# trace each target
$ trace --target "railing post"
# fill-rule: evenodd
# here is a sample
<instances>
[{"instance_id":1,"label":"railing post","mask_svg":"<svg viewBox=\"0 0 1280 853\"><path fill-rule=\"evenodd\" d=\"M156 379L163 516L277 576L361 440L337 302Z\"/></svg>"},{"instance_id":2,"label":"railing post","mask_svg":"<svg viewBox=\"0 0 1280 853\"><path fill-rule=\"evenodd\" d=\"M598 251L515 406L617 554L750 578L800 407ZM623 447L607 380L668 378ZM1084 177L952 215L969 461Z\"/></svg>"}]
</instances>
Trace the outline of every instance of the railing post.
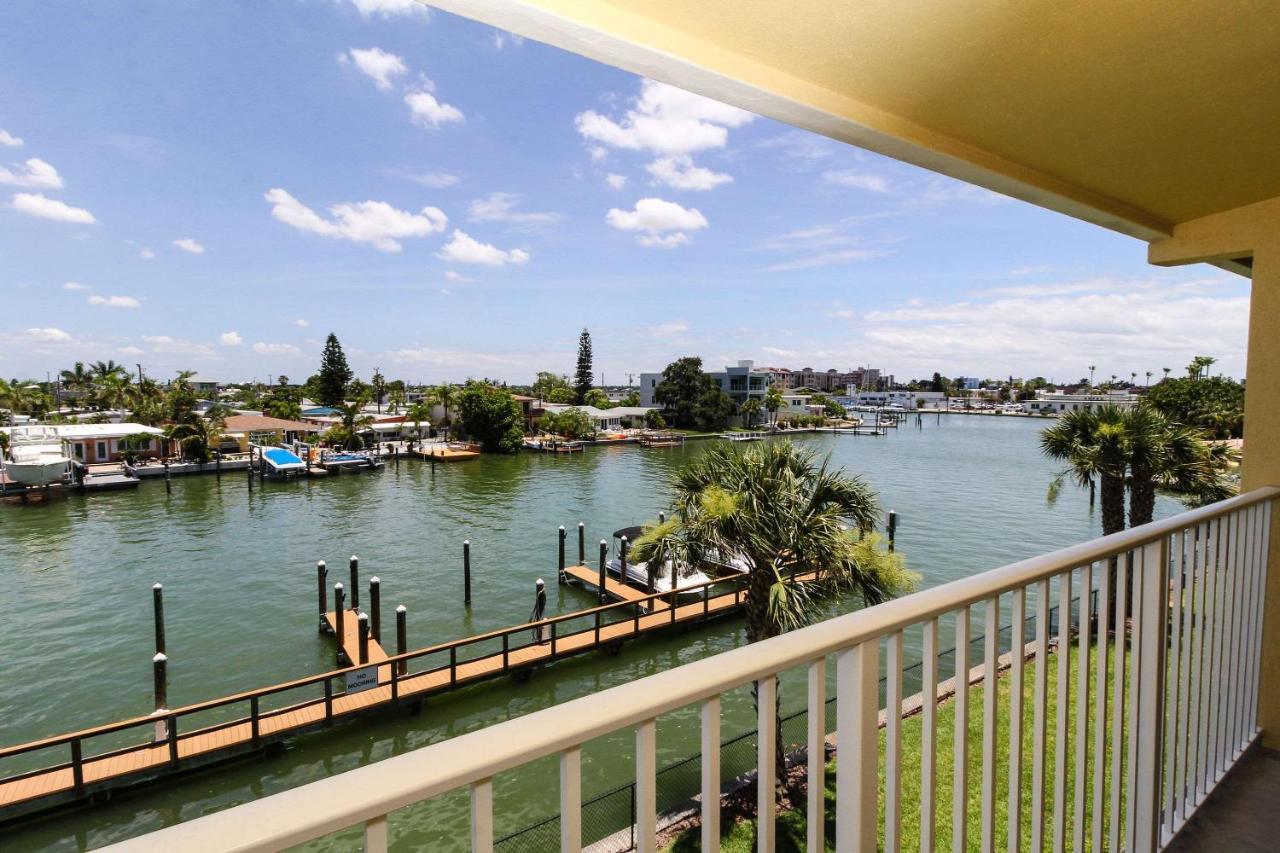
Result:
<instances>
[{"instance_id":1,"label":"railing post","mask_svg":"<svg viewBox=\"0 0 1280 853\"><path fill-rule=\"evenodd\" d=\"M328 629L325 617L327 610L327 570L325 561L319 560L317 564L318 600L318 624L320 633L325 633Z\"/></svg>"},{"instance_id":2,"label":"railing post","mask_svg":"<svg viewBox=\"0 0 1280 853\"><path fill-rule=\"evenodd\" d=\"M333 720L333 693L332 678L326 677L324 682L325 725L331 725Z\"/></svg>"},{"instance_id":3,"label":"railing post","mask_svg":"<svg viewBox=\"0 0 1280 853\"><path fill-rule=\"evenodd\" d=\"M260 740L259 707L259 696L253 695L250 700L251 736L252 745L256 748L259 744Z\"/></svg>"},{"instance_id":4,"label":"railing post","mask_svg":"<svg viewBox=\"0 0 1280 853\"><path fill-rule=\"evenodd\" d=\"M853 853L876 850L877 838L879 670L879 640L867 640L837 656L837 750L843 769L837 784L836 807L837 853Z\"/></svg>"},{"instance_id":5,"label":"railing post","mask_svg":"<svg viewBox=\"0 0 1280 853\"><path fill-rule=\"evenodd\" d=\"M396 611L397 655L404 655L407 651L407 609L405 605L398 605ZM404 676L407 672L408 660L399 660L395 668L399 676Z\"/></svg>"},{"instance_id":6,"label":"railing post","mask_svg":"<svg viewBox=\"0 0 1280 853\"><path fill-rule=\"evenodd\" d=\"M369 588L370 607L369 620L370 637L376 642L381 643L380 584L380 579L375 576L370 579Z\"/></svg>"},{"instance_id":7,"label":"railing post","mask_svg":"<svg viewBox=\"0 0 1280 853\"><path fill-rule=\"evenodd\" d=\"M509 671L509 634L504 633L502 638L503 644L503 672L505 673Z\"/></svg>"},{"instance_id":8,"label":"railing post","mask_svg":"<svg viewBox=\"0 0 1280 853\"><path fill-rule=\"evenodd\" d=\"M1134 849L1138 851L1156 851L1161 845L1160 827L1162 756L1161 744L1165 713L1165 659L1167 636L1168 606L1167 602L1169 542L1167 536L1142 547L1140 598L1139 604L1141 625L1135 674L1138 680L1138 701L1133 711L1138 714L1138 765L1131 773L1138 779L1134 805L1135 841Z\"/></svg>"},{"instance_id":9,"label":"railing post","mask_svg":"<svg viewBox=\"0 0 1280 853\"><path fill-rule=\"evenodd\" d=\"M449 651L450 653L450 685L455 687L457 680L457 663L456 656L457 646L451 646Z\"/></svg>"},{"instance_id":10,"label":"railing post","mask_svg":"<svg viewBox=\"0 0 1280 853\"><path fill-rule=\"evenodd\" d=\"M72 767L74 788L77 794L82 793L84 785L83 770L82 741L78 738L71 741L71 763Z\"/></svg>"}]
</instances>

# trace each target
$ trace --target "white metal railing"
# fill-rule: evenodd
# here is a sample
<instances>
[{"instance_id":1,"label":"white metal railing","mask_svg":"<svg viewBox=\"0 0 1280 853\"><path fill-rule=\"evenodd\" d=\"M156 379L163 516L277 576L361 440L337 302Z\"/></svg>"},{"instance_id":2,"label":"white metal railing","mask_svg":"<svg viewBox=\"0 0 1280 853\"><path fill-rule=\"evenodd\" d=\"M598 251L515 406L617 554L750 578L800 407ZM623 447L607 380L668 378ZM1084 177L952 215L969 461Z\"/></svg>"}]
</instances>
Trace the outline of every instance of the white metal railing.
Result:
<instances>
[{"instance_id":1,"label":"white metal railing","mask_svg":"<svg viewBox=\"0 0 1280 853\"><path fill-rule=\"evenodd\" d=\"M901 849L900 815L918 809L922 850L934 849L938 800L938 749L953 749L951 847L962 851L975 832L984 850L997 849L1001 810L1007 849L1100 849L1151 851L1163 848L1257 735L1257 696L1269 533L1275 488L1264 488L1212 506L927 590L461 736L122 843L128 850L278 850L363 823L367 851L386 850L389 812L468 785L471 792L471 849L489 852L493 846L493 776L543 757L560 756L561 850L581 850L581 745L595 738L629 728L635 731L637 847L656 850L656 718L679 707L702 703L702 803L719 803L720 695L758 681L758 765L765 779L773 776L777 678L782 671L805 666L808 674L808 768L810 789L824 784L826 657L836 655L837 754L836 843L838 851L874 851L879 843L879 678L882 642L886 646L887 708L901 707L905 631L923 642L920 799L904 802L901 716L889 713L884 754L883 850ZM938 743L939 633L949 622L955 635L952 744ZM995 683L999 674L1001 614L1010 616L1007 777L999 780L1001 701ZM774 850L776 807L771 785L760 790L758 850ZM808 848L823 849L823 797L808 797ZM973 743L968 735L970 683L983 683L982 736ZM981 671L969 672L971 612L975 607L984 630ZM703 850L719 849L719 809L704 813ZM970 810L970 752L980 760L980 810ZM1023 731L1024 674L1032 665L1030 734ZM1033 746L1029 793L1021 753L1029 735ZM1128 629L1109 636L1107 614L1114 604L1117 624ZM1056 699L1049 703L1049 667L1056 671ZM1008 794L1003 805L996 795L1002 781ZM1021 836L1024 813L1031 838ZM1074 644L1075 679L1068 652Z\"/></svg>"}]
</instances>

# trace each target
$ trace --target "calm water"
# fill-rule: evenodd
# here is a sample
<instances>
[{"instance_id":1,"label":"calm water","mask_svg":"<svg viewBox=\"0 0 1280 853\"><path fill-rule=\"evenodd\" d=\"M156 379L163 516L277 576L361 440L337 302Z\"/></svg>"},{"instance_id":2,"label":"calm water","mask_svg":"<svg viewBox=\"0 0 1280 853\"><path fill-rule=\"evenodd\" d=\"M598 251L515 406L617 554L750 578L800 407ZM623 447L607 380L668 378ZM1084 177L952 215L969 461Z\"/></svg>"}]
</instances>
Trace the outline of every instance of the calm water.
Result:
<instances>
[{"instance_id":1,"label":"calm water","mask_svg":"<svg viewBox=\"0 0 1280 853\"><path fill-rule=\"evenodd\" d=\"M0 625L6 688L0 696L0 743L12 744L151 711L151 584L164 583L172 707L322 671L333 666L332 641L316 634L314 562L328 560L331 581L345 580L347 556L360 555L363 585L374 573L382 579L385 625L398 603L408 607L411 648L524 621L530 611L534 578L551 581L549 611L560 612L592 605L588 595L554 585L557 525L570 529L570 557L577 551L573 529L586 522L589 553L615 529L658 515L669 471L707 446L697 441L682 449L600 448L566 458L528 454L435 467L407 461L376 474L247 486L243 474L178 478L169 495L160 481L145 482L136 492L71 497L40 507L0 507L0 579L11 603ZM1044 499L1056 467L1037 452L1040 421L953 416L904 427L883 438L809 434L795 439L870 482L899 517L898 547L928 587L1096 536L1101 529L1082 492L1067 489L1053 508ZM588 656L544 668L525 684L501 679L431 700L417 717L394 712L295 741L280 755L214 769L10 831L0 846L13 849L86 849L272 793L728 649L743 642L740 621L723 621L695 631L628 645L618 657ZM392 837L400 848L467 849L466 797L452 795L396 814ZM495 811L500 835L556 812L555 766L549 761L497 779ZM590 743L584 753L584 797L630 779L630 736ZM688 708L659 722L660 761L697 751L697 712ZM726 735L753 727L750 697L743 691L726 699ZM473 608L462 606L461 542L472 540ZM803 683L795 678L783 682L784 711L803 704ZM315 846L340 850L351 840L344 835ZM1179 506L1162 498L1156 514L1170 516Z\"/></svg>"}]
</instances>

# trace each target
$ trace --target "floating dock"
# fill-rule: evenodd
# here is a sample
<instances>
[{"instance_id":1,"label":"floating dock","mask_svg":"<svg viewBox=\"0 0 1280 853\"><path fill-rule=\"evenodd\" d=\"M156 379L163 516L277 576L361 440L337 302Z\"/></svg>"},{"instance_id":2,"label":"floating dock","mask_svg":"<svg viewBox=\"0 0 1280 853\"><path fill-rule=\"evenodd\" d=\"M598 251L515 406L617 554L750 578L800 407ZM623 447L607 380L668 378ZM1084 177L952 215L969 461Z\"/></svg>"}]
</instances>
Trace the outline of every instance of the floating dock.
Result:
<instances>
[{"instance_id":1,"label":"floating dock","mask_svg":"<svg viewBox=\"0 0 1280 853\"><path fill-rule=\"evenodd\" d=\"M342 608L343 633L335 638L354 665L255 690L0 749L0 761L37 753L56 754L56 764L0 777L0 822L64 805L99 799L110 792L260 751L290 737L400 705L416 706L426 697L595 650L615 650L626 641L680 626L696 625L738 612L746 600L746 575L735 575L685 589L696 593L672 604L670 593L648 595L609 579L606 590L617 602L402 653L388 654L375 639L382 631L372 630L364 664L360 664L358 611ZM566 576L598 581L598 570L580 564L564 568ZM322 624L337 635L337 611L320 606ZM96 739L116 735L113 748L98 740L94 754L86 754ZM133 742L120 747L119 733L130 732ZM790 580L805 583L815 576L796 574ZM226 719L232 709L241 715Z\"/></svg>"},{"instance_id":2,"label":"floating dock","mask_svg":"<svg viewBox=\"0 0 1280 853\"><path fill-rule=\"evenodd\" d=\"M479 448L473 445L464 445L446 446L432 445L425 447L418 446L409 454L420 458L435 461L449 462L462 461L478 458L481 454Z\"/></svg>"}]
</instances>

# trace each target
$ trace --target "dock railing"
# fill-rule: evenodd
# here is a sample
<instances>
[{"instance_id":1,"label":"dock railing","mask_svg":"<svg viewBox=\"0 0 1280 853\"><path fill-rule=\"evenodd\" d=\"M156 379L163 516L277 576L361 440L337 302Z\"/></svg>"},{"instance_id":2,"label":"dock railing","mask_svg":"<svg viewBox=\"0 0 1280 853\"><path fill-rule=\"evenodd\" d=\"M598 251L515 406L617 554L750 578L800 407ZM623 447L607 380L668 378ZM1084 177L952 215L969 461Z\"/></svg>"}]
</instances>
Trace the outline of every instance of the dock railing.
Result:
<instances>
[{"instance_id":1,"label":"dock railing","mask_svg":"<svg viewBox=\"0 0 1280 853\"><path fill-rule=\"evenodd\" d=\"M389 812L463 787L470 789L472 850L493 850L493 776L551 755L560 757L560 847L571 852L581 848L581 749L586 741L621 730L635 731L636 847L645 852L656 850L656 723L658 716L694 703L701 706L702 803L719 803L720 696L754 681L758 689L757 769L764 778L774 777L776 693L779 673L802 667L808 675L808 785L823 788L827 656L835 655L838 783L835 794L836 847L841 851L878 849L881 765L878 679L885 647L888 708L901 704L904 632L919 631L924 645L923 697L937 695L939 629L944 622L955 632L952 744L939 744L937 703L923 701L919 802L903 802L902 725L898 713L888 714L883 761L884 850L899 850L904 808L918 809L925 850L933 848L938 802L938 748L954 750L951 843L962 850L973 832L984 851L996 849L998 813L1010 848L1054 846L1080 848L1156 851L1167 843L1256 737L1262 617L1272 505L1280 490L1266 487L1218 504L990 571L711 657L126 842L121 848L141 850L278 850L361 824L367 851L387 849ZM1016 637L1030 605L1036 613L1031 656L1011 655L1006 785L997 786L1000 712L996 687L1001 610L1011 613ZM969 737L970 613L976 606L985 625L980 738ZM758 786L758 850L775 846L776 801L771 786ZM807 797L808 849L824 849L823 797ZM703 850L719 849L719 808L708 808L702 819ZM1034 662L1031 725L1023 732L1025 660ZM977 808L970 808L969 751L980 750ZM1024 789L1023 747L1028 736L1033 744L1029 792ZM1046 616L1055 592L1060 609L1054 639ZM1049 703L1047 671L1056 668L1056 701ZM1030 839L1021 838L1023 816L1028 817Z\"/></svg>"},{"instance_id":2,"label":"dock railing","mask_svg":"<svg viewBox=\"0 0 1280 853\"><path fill-rule=\"evenodd\" d=\"M190 756L183 741L247 724L252 737L246 746L258 747L271 720L323 705L322 726L335 721L335 700L342 697L346 677L368 668L369 664L357 664L323 673L0 749L0 785L50 771L70 770L75 794L84 793L86 784L85 764L138 749L140 742L166 744L168 761L176 763ZM688 608L698 604L707 620L724 614L711 608L712 600L732 594L735 607L745 599L745 575L733 575L681 588L697 594L677 607L656 608L671 603L672 593L649 594L632 601L614 602L392 655L376 664L390 669L382 684L390 686L392 702L401 699L401 684L422 675L447 675L448 687L474 680L459 672L470 663L501 655L501 674L600 647L602 631L616 625L604 642L617 644L638 636L643 630L651 630L658 614L672 622L698 619ZM7 761L62 750L61 761L3 772ZM528 664L513 659L520 651L536 646L546 647L549 653ZM156 770L155 757L138 769L142 773ZM108 748L91 751L93 742L111 741ZM290 726L288 733L297 733L302 727ZM590 643L570 642L589 636Z\"/></svg>"}]
</instances>

